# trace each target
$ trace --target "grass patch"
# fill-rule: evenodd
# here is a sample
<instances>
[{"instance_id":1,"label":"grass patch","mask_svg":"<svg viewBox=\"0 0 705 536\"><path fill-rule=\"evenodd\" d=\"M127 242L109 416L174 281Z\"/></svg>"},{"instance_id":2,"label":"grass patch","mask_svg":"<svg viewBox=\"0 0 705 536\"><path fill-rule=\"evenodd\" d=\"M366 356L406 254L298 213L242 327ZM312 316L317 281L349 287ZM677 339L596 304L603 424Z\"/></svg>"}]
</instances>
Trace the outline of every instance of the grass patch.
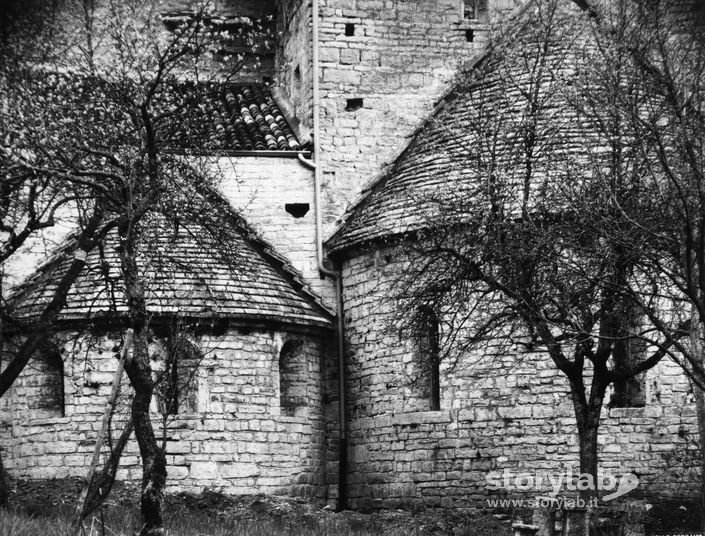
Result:
<instances>
[{"instance_id":1,"label":"grass patch","mask_svg":"<svg viewBox=\"0 0 705 536\"><path fill-rule=\"evenodd\" d=\"M440 511L436 523L426 515L423 520L413 518L409 513L398 513L394 515L362 514L351 512L335 514L314 515L290 512L279 517L267 517L239 518L224 512L213 513L182 511L168 511L165 517L168 536L423 536L438 535L469 536L483 536L509 534L508 527L488 518L468 520L451 528L444 525ZM71 527L71 512L69 508L47 510L42 514L28 513L19 509L0 511L0 536L76 536ZM139 511L120 507L108 507L84 524L84 533L88 536L131 536L139 531Z\"/></svg>"},{"instance_id":2,"label":"grass patch","mask_svg":"<svg viewBox=\"0 0 705 536\"><path fill-rule=\"evenodd\" d=\"M348 511L338 513L322 508L323 502L264 495L230 496L208 490L198 495L182 493L165 497L165 527L169 536L509 536L511 532L509 521L500 522L490 512L467 514L452 510L430 509L415 511L385 510L368 513ZM76 502L81 490L81 481L76 479L16 480L11 497L11 508L4 511L0 509L0 536L78 536L71 526ZM140 531L140 518L137 506L139 493L136 486L117 483L106 505L84 524L84 535L89 536L133 536Z\"/></svg>"}]
</instances>

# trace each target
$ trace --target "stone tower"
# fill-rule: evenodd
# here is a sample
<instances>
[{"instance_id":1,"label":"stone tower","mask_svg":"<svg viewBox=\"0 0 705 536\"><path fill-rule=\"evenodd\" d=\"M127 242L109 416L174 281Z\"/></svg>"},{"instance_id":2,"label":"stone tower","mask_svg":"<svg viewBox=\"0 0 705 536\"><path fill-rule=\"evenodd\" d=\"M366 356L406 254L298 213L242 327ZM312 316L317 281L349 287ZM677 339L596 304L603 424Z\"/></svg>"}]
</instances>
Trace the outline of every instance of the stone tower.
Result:
<instances>
[{"instance_id":1,"label":"stone tower","mask_svg":"<svg viewBox=\"0 0 705 536\"><path fill-rule=\"evenodd\" d=\"M387 163L391 162L422 119L428 116L461 63L470 62L484 50L488 42L490 24L496 14L509 12L516 4L511 0L385 0L319 0L318 28L320 101L320 152L322 162L323 216L329 233L332 225L359 192ZM310 136L313 120L312 61L312 4L310 0L279 0L277 7L277 31L279 39L275 63L276 81L299 123L303 137Z\"/></svg>"}]
</instances>

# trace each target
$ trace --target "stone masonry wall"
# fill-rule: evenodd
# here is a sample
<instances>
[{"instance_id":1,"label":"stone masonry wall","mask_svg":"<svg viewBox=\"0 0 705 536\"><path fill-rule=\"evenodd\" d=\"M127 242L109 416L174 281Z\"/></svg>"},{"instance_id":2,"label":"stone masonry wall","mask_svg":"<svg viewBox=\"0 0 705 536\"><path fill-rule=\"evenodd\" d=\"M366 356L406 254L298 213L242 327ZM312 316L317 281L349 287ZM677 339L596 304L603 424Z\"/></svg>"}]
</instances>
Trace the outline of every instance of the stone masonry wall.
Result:
<instances>
[{"instance_id":1,"label":"stone masonry wall","mask_svg":"<svg viewBox=\"0 0 705 536\"><path fill-rule=\"evenodd\" d=\"M329 279L322 279L317 271L313 172L300 163L294 154L293 157L265 157L259 156L223 157L214 163L221 178L221 191L234 208L238 210L264 239L270 243L278 253L282 253L302 275L310 287L323 298L328 306L334 309L335 305L333 282ZM296 217L286 211L286 204L308 205L308 212L301 217Z\"/></svg>"},{"instance_id":2,"label":"stone masonry wall","mask_svg":"<svg viewBox=\"0 0 705 536\"><path fill-rule=\"evenodd\" d=\"M349 456L349 492L351 507L401 507L415 504L467 507L484 507L490 495L485 477L491 472L565 474L571 466L578 473L578 447L572 406L566 379L552 365L546 354L528 351L513 345L462 356L452 369L447 362L441 369L441 411L428 411L429 403L414 384L417 374L414 343L387 329L395 313L392 285L404 267L394 259L393 249L361 254L344 262L344 296L346 323ZM639 486L631 495L697 496L698 462L692 438L697 438L693 401L688 382L676 365L666 360L646 374L646 408L605 407L599 439L600 468L616 477L630 471L640 478Z\"/></svg>"},{"instance_id":3,"label":"stone masonry wall","mask_svg":"<svg viewBox=\"0 0 705 536\"><path fill-rule=\"evenodd\" d=\"M324 215L328 231L359 192L393 157L417 125L429 114L461 63L471 60L486 48L490 28L486 20L474 21L461 20L461 0L319 0L321 131L320 147L323 163ZM276 59L277 82L288 96L304 129L312 127L311 60L311 6L309 0L279 0L277 22L280 39ZM515 7L514 0L494 0L489 7L503 13ZM361 107L349 106L348 99L362 99Z\"/></svg>"},{"instance_id":4,"label":"stone masonry wall","mask_svg":"<svg viewBox=\"0 0 705 536\"><path fill-rule=\"evenodd\" d=\"M227 493L277 493L327 499L327 460L336 458L327 444L324 398L331 398L323 383L324 368L329 366L324 357L324 340L309 335L232 329L223 335L203 334L192 339L204 356L194 378L196 407L188 413L168 417L166 426L169 491L199 491L205 488L217 489ZM42 379L30 362L8 397L0 400L3 421L0 425L0 438L7 470L15 477L43 478L85 476L116 365L115 355L119 342L114 335L75 336L65 333L58 337L65 367L65 416L36 419L27 410L27 385L41 385ZM293 339L301 374L297 389L297 407L292 411L282 411L278 365L281 348ZM123 457L118 478L139 481L141 473L137 444L131 441ZM120 411L126 416L129 405L127 377L123 377ZM153 420L160 436L163 429L155 400Z\"/></svg>"},{"instance_id":5,"label":"stone masonry wall","mask_svg":"<svg viewBox=\"0 0 705 536\"><path fill-rule=\"evenodd\" d=\"M277 5L277 19L276 24L278 39L275 64L275 82L286 94L292 106L292 113L300 123L300 132L303 138L301 142L307 142L311 132L313 115L312 58L311 13L311 4L309 0L278 0Z\"/></svg>"}]
</instances>

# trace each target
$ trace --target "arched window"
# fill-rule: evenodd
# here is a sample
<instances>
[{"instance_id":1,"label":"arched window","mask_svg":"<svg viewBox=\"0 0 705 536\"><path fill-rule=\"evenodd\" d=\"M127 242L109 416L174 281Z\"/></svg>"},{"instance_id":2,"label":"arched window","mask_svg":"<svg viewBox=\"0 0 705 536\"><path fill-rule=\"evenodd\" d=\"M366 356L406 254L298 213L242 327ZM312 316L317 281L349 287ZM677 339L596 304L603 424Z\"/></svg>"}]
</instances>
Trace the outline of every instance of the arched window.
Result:
<instances>
[{"instance_id":1,"label":"arched window","mask_svg":"<svg viewBox=\"0 0 705 536\"><path fill-rule=\"evenodd\" d=\"M624 314L625 325L623 326L624 336L615 340L613 353L614 367L615 371L630 370L644 360L648 345L644 339L637 336L644 323L642 317L633 309ZM632 407L644 407L646 403L646 372L621 380L615 380L614 389L610 402L610 406L623 408Z\"/></svg>"},{"instance_id":2,"label":"arched window","mask_svg":"<svg viewBox=\"0 0 705 536\"><path fill-rule=\"evenodd\" d=\"M30 361L30 365L27 368L25 382L25 395L31 415L36 418L63 417L65 413L64 384L64 365L60 352L54 344L48 343L40 348Z\"/></svg>"},{"instance_id":3,"label":"arched window","mask_svg":"<svg viewBox=\"0 0 705 536\"><path fill-rule=\"evenodd\" d=\"M303 341L299 340L288 340L282 347L279 356L278 364L279 369L280 406L282 415L294 416L297 409L306 405L306 382L307 378L306 371L306 362Z\"/></svg>"},{"instance_id":4,"label":"arched window","mask_svg":"<svg viewBox=\"0 0 705 536\"><path fill-rule=\"evenodd\" d=\"M179 336L169 341L164 371L157 388L157 396L160 412L166 415L189 414L198 412L198 386L197 371L203 356L199 349L184 336Z\"/></svg>"},{"instance_id":5,"label":"arched window","mask_svg":"<svg viewBox=\"0 0 705 536\"><path fill-rule=\"evenodd\" d=\"M424 307L419 312L419 359L420 377L421 394L429 399L429 409L435 411L440 409L440 329L438 317L430 307Z\"/></svg>"}]
</instances>

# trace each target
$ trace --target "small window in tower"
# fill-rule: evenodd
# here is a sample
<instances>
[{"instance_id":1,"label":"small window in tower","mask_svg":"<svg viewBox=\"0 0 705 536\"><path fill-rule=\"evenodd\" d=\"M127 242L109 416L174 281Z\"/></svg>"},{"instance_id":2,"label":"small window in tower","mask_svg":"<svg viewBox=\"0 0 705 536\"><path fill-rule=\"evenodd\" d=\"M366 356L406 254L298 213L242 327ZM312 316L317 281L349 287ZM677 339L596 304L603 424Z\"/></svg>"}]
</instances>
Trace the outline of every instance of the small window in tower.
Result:
<instances>
[{"instance_id":1,"label":"small window in tower","mask_svg":"<svg viewBox=\"0 0 705 536\"><path fill-rule=\"evenodd\" d=\"M345 36L354 36L355 34L355 24L353 23L346 23L345 26Z\"/></svg>"},{"instance_id":2,"label":"small window in tower","mask_svg":"<svg viewBox=\"0 0 705 536\"><path fill-rule=\"evenodd\" d=\"M348 111L356 111L363 107L363 99L361 98L350 98L352 99L347 99L346 104L346 106L345 110Z\"/></svg>"},{"instance_id":3,"label":"small window in tower","mask_svg":"<svg viewBox=\"0 0 705 536\"><path fill-rule=\"evenodd\" d=\"M480 15L484 13L487 9L486 4L486 0L462 0L462 15L463 19L468 20L472 20L480 18Z\"/></svg>"},{"instance_id":4,"label":"small window in tower","mask_svg":"<svg viewBox=\"0 0 705 536\"><path fill-rule=\"evenodd\" d=\"M466 41L469 42L473 42L474 40L474 30L472 29L467 29L465 32Z\"/></svg>"},{"instance_id":5,"label":"small window in tower","mask_svg":"<svg viewBox=\"0 0 705 536\"><path fill-rule=\"evenodd\" d=\"M297 84L299 84L301 81L301 71L299 66L297 65L294 71L294 79Z\"/></svg>"},{"instance_id":6,"label":"small window in tower","mask_svg":"<svg viewBox=\"0 0 705 536\"><path fill-rule=\"evenodd\" d=\"M309 212L310 206L308 203L286 203L285 208L286 212L298 219L303 217Z\"/></svg>"}]
</instances>

